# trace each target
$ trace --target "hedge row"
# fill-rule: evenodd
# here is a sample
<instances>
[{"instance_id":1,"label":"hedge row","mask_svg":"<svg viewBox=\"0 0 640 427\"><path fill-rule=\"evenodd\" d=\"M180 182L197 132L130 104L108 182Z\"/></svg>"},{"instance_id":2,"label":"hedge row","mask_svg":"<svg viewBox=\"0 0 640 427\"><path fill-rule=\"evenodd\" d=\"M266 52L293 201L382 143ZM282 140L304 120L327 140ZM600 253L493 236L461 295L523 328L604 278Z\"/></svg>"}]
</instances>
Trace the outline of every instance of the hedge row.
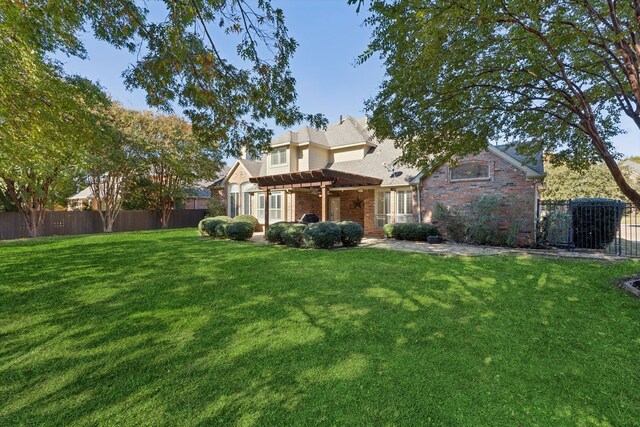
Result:
<instances>
[{"instance_id":1,"label":"hedge row","mask_svg":"<svg viewBox=\"0 0 640 427\"><path fill-rule=\"evenodd\" d=\"M424 223L401 223L397 224L388 224L384 225L383 230L385 237L390 238L394 238L398 240L421 241L426 241L431 236L441 236L436 225Z\"/></svg>"},{"instance_id":2,"label":"hedge row","mask_svg":"<svg viewBox=\"0 0 640 427\"><path fill-rule=\"evenodd\" d=\"M236 240L241 241L250 239L253 235L254 230L258 223L257 219L249 215L244 215L233 218L226 216L221 216L206 218L199 222L198 229L201 234L210 236L216 238Z\"/></svg>"},{"instance_id":3,"label":"hedge row","mask_svg":"<svg viewBox=\"0 0 640 427\"><path fill-rule=\"evenodd\" d=\"M275 244L282 244L293 247L300 247L304 244L316 248L328 249L340 243L346 247L352 247L358 245L364 235L364 231L361 225L357 223L349 221L339 222L340 223L326 222L311 223L307 226L303 224L288 222L280 222L270 225L267 230L265 237L268 242Z\"/></svg>"}]
</instances>

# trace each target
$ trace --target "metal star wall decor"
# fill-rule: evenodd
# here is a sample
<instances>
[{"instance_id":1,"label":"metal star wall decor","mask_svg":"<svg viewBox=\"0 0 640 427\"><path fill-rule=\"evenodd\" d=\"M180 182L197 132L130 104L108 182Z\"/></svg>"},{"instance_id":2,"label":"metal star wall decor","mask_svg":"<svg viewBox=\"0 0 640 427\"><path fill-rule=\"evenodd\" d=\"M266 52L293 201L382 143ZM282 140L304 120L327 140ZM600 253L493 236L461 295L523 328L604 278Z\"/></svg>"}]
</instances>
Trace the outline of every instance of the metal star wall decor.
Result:
<instances>
[{"instance_id":1,"label":"metal star wall decor","mask_svg":"<svg viewBox=\"0 0 640 427\"><path fill-rule=\"evenodd\" d=\"M353 206L353 209L361 209L363 206L363 201L365 200L361 200L358 195L356 199L352 202Z\"/></svg>"}]
</instances>

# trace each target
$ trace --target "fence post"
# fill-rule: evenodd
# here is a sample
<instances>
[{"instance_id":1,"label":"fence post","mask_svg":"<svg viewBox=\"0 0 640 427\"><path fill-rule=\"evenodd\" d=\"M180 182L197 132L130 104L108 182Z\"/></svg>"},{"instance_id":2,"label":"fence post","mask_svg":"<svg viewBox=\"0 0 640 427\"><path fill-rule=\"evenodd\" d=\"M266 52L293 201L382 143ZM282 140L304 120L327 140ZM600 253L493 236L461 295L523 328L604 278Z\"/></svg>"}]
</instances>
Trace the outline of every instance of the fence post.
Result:
<instances>
[{"instance_id":1,"label":"fence post","mask_svg":"<svg viewBox=\"0 0 640 427\"><path fill-rule=\"evenodd\" d=\"M568 204L569 226L569 234L568 238L569 246L569 251L573 252L574 246L573 241L574 231L573 212L572 203L572 199L569 199Z\"/></svg>"}]
</instances>

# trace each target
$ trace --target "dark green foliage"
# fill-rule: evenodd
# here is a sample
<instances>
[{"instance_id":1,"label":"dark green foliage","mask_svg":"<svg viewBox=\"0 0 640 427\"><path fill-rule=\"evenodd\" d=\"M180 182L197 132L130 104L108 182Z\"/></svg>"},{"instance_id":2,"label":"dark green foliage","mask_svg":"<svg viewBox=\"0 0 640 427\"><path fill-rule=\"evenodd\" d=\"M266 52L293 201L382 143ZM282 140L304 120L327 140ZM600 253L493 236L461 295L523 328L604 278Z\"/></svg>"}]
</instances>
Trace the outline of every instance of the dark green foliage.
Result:
<instances>
[{"instance_id":1,"label":"dark green foliage","mask_svg":"<svg viewBox=\"0 0 640 427\"><path fill-rule=\"evenodd\" d=\"M501 205L501 201L500 197L491 195L478 196L471 204L466 218L467 224L466 236L468 241L484 245L505 245L506 237L501 231L499 227L499 213Z\"/></svg>"},{"instance_id":2,"label":"dark green foliage","mask_svg":"<svg viewBox=\"0 0 640 427\"><path fill-rule=\"evenodd\" d=\"M202 234L206 233L205 229L205 225L209 222L214 221L214 219L212 218L205 218L199 222L198 227L198 231Z\"/></svg>"},{"instance_id":3,"label":"dark green foliage","mask_svg":"<svg viewBox=\"0 0 640 427\"><path fill-rule=\"evenodd\" d=\"M224 218L226 217L216 217L212 218L207 218L203 219L200 223L203 229L209 236L219 238L225 238L226 236L224 230L224 226L229 223Z\"/></svg>"},{"instance_id":4,"label":"dark green foliage","mask_svg":"<svg viewBox=\"0 0 640 427\"><path fill-rule=\"evenodd\" d=\"M546 213L544 217L540 219L538 226L538 233L537 243L542 246L567 247L569 246L571 238L571 216L567 211L557 209Z\"/></svg>"},{"instance_id":5,"label":"dark green foliage","mask_svg":"<svg viewBox=\"0 0 640 427\"><path fill-rule=\"evenodd\" d=\"M383 227L383 232L385 237L388 238L393 238L394 228L395 228L395 224L385 224Z\"/></svg>"},{"instance_id":6,"label":"dark green foliage","mask_svg":"<svg viewBox=\"0 0 640 427\"><path fill-rule=\"evenodd\" d=\"M336 224L340 227L341 233L341 241L344 247L353 247L358 245L361 241L364 236L364 231L363 227L359 224L355 222L349 221L343 221Z\"/></svg>"},{"instance_id":7,"label":"dark green foliage","mask_svg":"<svg viewBox=\"0 0 640 427\"><path fill-rule=\"evenodd\" d=\"M432 224L418 223L398 223L393 229L393 237L398 240L421 241L426 241L429 236L440 236L437 226Z\"/></svg>"},{"instance_id":8,"label":"dark green foliage","mask_svg":"<svg viewBox=\"0 0 640 427\"><path fill-rule=\"evenodd\" d=\"M466 238L466 227L464 219L460 213L452 210L440 203L436 202L432 216L432 223L437 226L441 234L447 239L456 242L464 242Z\"/></svg>"},{"instance_id":9,"label":"dark green foliage","mask_svg":"<svg viewBox=\"0 0 640 427\"><path fill-rule=\"evenodd\" d=\"M273 244L284 244L282 237L282 232L289 227L296 223L290 222L278 222L268 226L267 230L265 234L265 239L269 242Z\"/></svg>"},{"instance_id":10,"label":"dark green foliage","mask_svg":"<svg viewBox=\"0 0 640 427\"><path fill-rule=\"evenodd\" d=\"M625 204L619 200L598 198L586 198L582 199L576 199L571 202L571 211L573 227L573 245L577 248L600 249L605 247L614 240L624 211Z\"/></svg>"},{"instance_id":11,"label":"dark green foliage","mask_svg":"<svg viewBox=\"0 0 640 427\"><path fill-rule=\"evenodd\" d=\"M225 228L223 226L226 237L232 240L240 241L247 240L253 236L254 229L253 225L247 222L240 221L227 224Z\"/></svg>"},{"instance_id":12,"label":"dark green foliage","mask_svg":"<svg viewBox=\"0 0 640 427\"><path fill-rule=\"evenodd\" d=\"M255 230L259 223L257 219L254 216L250 215L238 215L232 219L232 222L245 222L251 224L254 229Z\"/></svg>"},{"instance_id":13,"label":"dark green foliage","mask_svg":"<svg viewBox=\"0 0 640 427\"><path fill-rule=\"evenodd\" d=\"M423 170L432 170L451 159L486 150L487 145L499 141L517 145L519 153L532 161L539 152L554 153L554 163L584 171L592 164L604 161L609 165L601 170L614 177L622 193L640 207L640 195L629 186L615 160L619 156L613 138L624 132L621 117L630 117L637 131L640 124L640 88L635 84L640 66L640 56L628 49L637 45L638 20L629 18L637 13L638 3L588 0L575 2L504 0L482 0L471 3L455 0L421 1L416 0L372 1L348 0L371 6L366 21L372 28L372 38L368 48L360 57L360 63L372 58L381 58L385 68L385 76L377 94L365 103L370 125L379 139L392 139L403 152L400 162L421 166ZM593 182L600 188L604 182Z\"/></svg>"},{"instance_id":14,"label":"dark green foliage","mask_svg":"<svg viewBox=\"0 0 640 427\"><path fill-rule=\"evenodd\" d=\"M282 243L288 246L293 247L300 247L304 242L304 232L307 226L304 224L300 224L294 223L282 228L281 234L280 235Z\"/></svg>"},{"instance_id":15,"label":"dark green foliage","mask_svg":"<svg viewBox=\"0 0 640 427\"><path fill-rule=\"evenodd\" d=\"M207 202L206 207L208 211L208 215L212 216L216 216L225 215L226 211L225 205L221 199L217 197L211 197Z\"/></svg>"},{"instance_id":16,"label":"dark green foliage","mask_svg":"<svg viewBox=\"0 0 640 427\"><path fill-rule=\"evenodd\" d=\"M220 222L216 224L214 232L214 237L223 239L228 237L227 236L227 229L230 223L226 222Z\"/></svg>"},{"instance_id":17,"label":"dark green foliage","mask_svg":"<svg viewBox=\"0 0 640 427\"><path fill-rule=\"evenodd\" d=\"M315 248L321 248L325 249L332 248L333 246L341 241L341 228L336 223L330 222L319 222L315 223L309 224L305 230L304 235L305 242L309 245Z\"/></svg>"},{"instance_id":18,"label":"dark green foliage","mask_svg":"<svg viewBox=\"0 0 640 427\"><path fill-rule=\"evenodd\" d=\"M153 199L154 201L156 191L155 186L149 177L143 176L137 176L128 182L123 191L122 210L150 210L154 208Z\"/></svg>"}]
</instances>

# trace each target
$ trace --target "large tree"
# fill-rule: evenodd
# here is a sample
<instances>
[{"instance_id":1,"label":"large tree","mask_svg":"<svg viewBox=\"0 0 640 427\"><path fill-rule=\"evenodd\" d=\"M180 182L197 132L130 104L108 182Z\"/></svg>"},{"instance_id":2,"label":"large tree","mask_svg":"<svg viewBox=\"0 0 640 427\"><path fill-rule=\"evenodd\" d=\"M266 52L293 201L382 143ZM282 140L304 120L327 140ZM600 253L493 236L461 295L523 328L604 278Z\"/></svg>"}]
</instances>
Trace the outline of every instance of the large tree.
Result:
<instances>
[{"instance_id":1,"label":"large tree","mask_svg":"<svg viewBox=\"0 0 640 427\"><path fill-rule=\"evenodd\" d=\"M151 198L152 205L160 214L161 227L168 228L171 213L176 206L176 201L188 197L188 189L201 180L212 180L216 178L222 164L220 151L208 148L199 143L194 137L191 130L191 125L183 119L173 115L154 114L150 112L138 113L136 120L140 126L144 147L142 152L147 177L151 183L149 194Z\"/></svg>"},{"instance_id":2,"label":"large tree","mask_svg":"<svg viewBox=\"0 0 640 427\"><path fill-rule=\"evenodd\" d=\"M403 161L428 168L459 156L478 152L494 141L517 143L520 151L531 156L540 150L555 153L555 161L579 170L600 160L604 163L623 194L640 207L640 194L629 185L616 161L620 157L611 143L611 137L621 133L620 118L626 114L640 129L640 1L590 0L481 0L472 2L459 0L400 0L392 2L371 0L368 24L373 27L372 41L361 62L378 53L384 61L387 73L378 94L367 102L367 110L372 115L371 124L379 138L393 138L404 151ZM349 0L362 5L365 0Z\"/></svg>"},{"instance_id":3,"label":"large tree","mask_svg":"<svg viewBox=\"0 0 640 427\"><path fill-rule=\"evenodd\" d=\"M550 163L545 165L545 171L547 175L545 179L545 189L542 193L541 197L545 200L564 200L587 197L588 198L609 198L625 200L626 199L613 179L610 172L602 162L591 166L587 169L580 171L572 170L565 165L560 165L556 166ZM621 165L621 169L626 179L632 187L639 188L637 180L630 172L627 167Z\"/></svg>"},{"instance_id":4,"label":"large tree","mask_svg":"<svg viewBox=\"0 0 640 427\"><path fill-rule=\"evenodd\" d=\"M273 134L265 122L272 119L276 125L288 127L305 119L318 127L327 123L321 115L303 114L296 106L295 80L290 73L289 64L298 44L288 35L282 10L273 6L271 0L169 0L153 3L151 12L144 4L133 0L95 1L60 0L17 0L1 3L0 8L0 23L10 31L4 34L21 38L33 49L42 54L58 51L82 57L87 56L79 33L89 27L95 36L116 46L138 53L137 60L125 73L128 86L146 89L148 105L168 110L179 105L192 123L194 135L202 142L237 156L243 146L253 152L267 147ZM236 45L234 50L228 48L229 43Z\"/></svg>"},{"instance_id":5,"label":"large tree","mask_svg":"<svg viewBox=\"0 0 640 427\"><path fill-rule=\"evenodd\" d=\"M87 142L83 163L93 196L96 201L105 232L111 232L122 207L126 188L131 185L134 179L144 172L145 164L144 158L145 138L144 126L146 122L143 113L126 109L116 103L112 103L106 108L100 109L101 131L95 138Z\"/></svg>"},{"instance_id":6,"label":"large tree","mask_svg":"<svg viewBox=\"0 0 640 427\"><path fill-rule=\"evenodd\" d=\"M65 186L77 171L73 161L78 159L83 142L90 138L94 129L95 117L87 106L87 86L84 80L66 76L39 52L34 50L17 34L6 32L4 21L0 21L0 62L2 66L0 74L0 178L3 182L3 191L10 199L16 210L22 214L30 236L36 237L44 220L46 207L61 193L61 186Z\"/></svg>"}]
</instances>

